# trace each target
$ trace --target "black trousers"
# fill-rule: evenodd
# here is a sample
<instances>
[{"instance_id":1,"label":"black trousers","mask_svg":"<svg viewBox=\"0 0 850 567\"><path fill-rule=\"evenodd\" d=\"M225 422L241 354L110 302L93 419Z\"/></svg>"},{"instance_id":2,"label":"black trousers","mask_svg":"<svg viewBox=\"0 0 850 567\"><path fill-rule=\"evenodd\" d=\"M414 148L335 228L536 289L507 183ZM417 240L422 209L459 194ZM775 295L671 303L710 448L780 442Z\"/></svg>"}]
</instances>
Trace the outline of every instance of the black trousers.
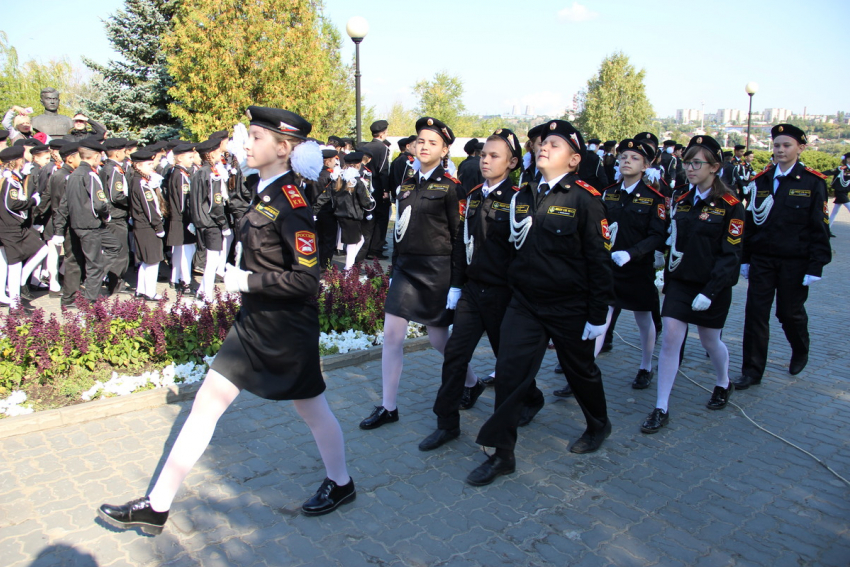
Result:
<instances>
[{"instance_id":1,"label":"black trousers","mask_svg":"<svg viewBox=\"0 0 850 567\"><path fill-rule=\"evenodd\" d=\"M85 265L85 258L80 240L74 231L69 229L66 235L63 243L64 261L64 276L62 286L62 294L61 305L70 305L75 301L83 278L83 269Z\"/></svg>"},{"instance_id":2,"label":"black trousers","mask_svg":"<svg viewBox=\"0 0 850 567\"><path fill-rule=\"evenodd\" d=\"M104 226L97 229L74 229L80 241L85 260L87 285L85 291L85 296L88 301L93 302L99 297L101 284L104 277L107 273L112 277L117 277L119 266L119 254L120 246L114 234Z\"/></svg>"},{"instance_id":3,"label":"black trousers","mask_svg":"<svg viewBox=\"0 0 850 567\"><path fill-rule=\"evenodd\" d=\"M129 241L128 237L129 233L127 220L125 219L113 219L107 223L107 227L117 240L119 245L118 255L116 267L118 270L115 274L121 279L123 279L129 266Z\"/></svg>"},{"instance_id":4,"label":"black trousers","mask_svg":"<svg viewBox=\"0 0 850 567\"><path fill-rule=\"evenodd\" d=\"M496 365L496 393L494 414L482 427L476 441L480 445L514 451L517 438L517 426L523 408L537 398L541 404L544 398L534 382L551 338L554 343L557 354L576 399L584 414L589 431L602 431L608 420L607 409L601 373L594 360L594 340L580 340L587 319L583 307L562 303L548 304L534 303L515 291L502 322L500 340L511 348L502 349Z\"/></svg>"},{"instance_id":5,"label":"black trousers","mask_svg":"<svg viewBox=\"0 0 850 567\"><path fill-rule=\"evenodd\" d=\"M336 218L332 210L330 211L321 211L317 214L316 229L317 233L319 262L322 269L327 268L329 264L333 259L333 255L336 248L338 225Z\"/></svg>"},{"instance_id":6,"label":"black trousers","mask_svg":"<svg viewBox=\"0 0 850 567\"><path fill-rule=\"evenodd\" d=\"M391 202L388 200L381 200L377 205L373 213L376 222L374 228L369 249L369 253L376 256L383 253L383 250L387 243L386 239L391 209Z\"/></svg>"},{"instance_id":7,"label":"black trousers","mask_svg":"<svg viewBox=\"0 0 850 567\"><path fill-rule=\"evenodd\" d=\"M749 277L743 338L743 350L742 373L750 377L759 379L763 376L768 354L770 310L776 297L776 316L794 353L808 353L809 347L808 317L804 305L810 289L802 284L808 265L808 259L796 259L782 258L760 255L752 255L750 262Z\"/></svg>"},{"instance_id":8,"label":"black trousers","mask_svg":"<svg viewBox=\"0 0 850 567\"><path fill-rule=\"evenodd\" d=\"M372 242L374 230L377 223L374 215L374 211L365 214L372 217L372 218L368 220L364 217L360 224L361 228L361 233L364 240L363 244L357 254L354 262L362 262L370 251L370 247Z\"/></svg>"},{"instance_id":9,"label":"black trousers","mask_svg":"<svg viewBox=\"0 0 850 567\"><path fill-rule=\"evenodd\" d=\"M459 427L460 419L459 407L465 381L467 367L485 330L493 350L498 358L500 341L500 327L510 301L511 293L509 287L493 287L470 281L464 287L454 315L453 329L445 349L442 370L442 383L432 409L437 416L437 427L441 429L453 429Z\"/></svg>"}]
</instances>

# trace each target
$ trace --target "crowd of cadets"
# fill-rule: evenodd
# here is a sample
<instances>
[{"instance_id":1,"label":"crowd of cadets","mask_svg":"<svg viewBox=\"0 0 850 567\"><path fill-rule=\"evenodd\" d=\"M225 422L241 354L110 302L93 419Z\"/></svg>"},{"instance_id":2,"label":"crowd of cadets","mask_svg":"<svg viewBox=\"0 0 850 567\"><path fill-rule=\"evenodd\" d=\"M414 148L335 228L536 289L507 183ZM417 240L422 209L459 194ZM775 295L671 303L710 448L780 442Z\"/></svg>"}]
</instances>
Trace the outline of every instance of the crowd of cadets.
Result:
<instances>
[{"instance_id":1,"label":"crowd of cadets","mask_svg":"<svg viewBox=\"0 0 850 567\"><path fill-rule=\"evenodd\" d=\"M416 122L416 135L398 141L399 155L393 160L385 120L371 124L372 141L354 148L352 141L331 137L321 148L322 168L313 181L298 178L299 190L312 214L316 237L298 251L314 253L323 270L336 252L344 254L346 269L365 258L383 258L392 204L396 206L391 284L386 298L382 371L383 401L359 426L370 430L399 420L397 397L403 365L403 341L409 320L426 324L432 345L445 355L442 383L434 408L438 427L419 447L430 451L461 435L458 410L472 407L488 382L496 387L495 411L476 441L497 451L467 479L477 486L514 471L517 428L528 424L545 404L535 378L550 341L568 383L554 395L575 397L587 419L587 430L570 448L579 454L597 450L611 431L596 355L610 348L614 325L621 310L633 311L641 337L642 360L631 387L647 389L654 378L653 351L657 336L662 335L655 406L640 428L652 434L669 423L668 400L681 358L688 325L695 325L717 377L708 408L723 409L733 391L759 384L766 365L771 306L777 300L776 314L792 349L789 373L799 374L808 361L809 339L804 300L831 257L825 176L798 162L807 141L804 131L786 123L773 127L774 163L755 175L751 154L738 145L728 156L710 136L694 136L686 147L644 131L622 141L587 140L570 123L555 119L530 129L524 149L510 129L497 129L484 143L472 139L464 149L469 156L452 176L448 153L455 138L449 126L430 116ZM29 293L25 283L32 273L42 278L66 306L74 302L85 276L85 299L94 301L104 283L109 294L122 291L129 267L138 265L136 295L155 301L160 264L171 256L171 287L210 302L216 281L235 252L236 226L249 209L273 220L280 213L258 196L260 177L242 169L226 132L217 132L204 142L163 141L142 148L127 139L90 137L77 142L20 140L0 152L3 170L0 240L5 248L1 275L8 283L7 302ZM741 376L729 380L729 355L721 336L738 275L748 279ZM468 364L485 329L497 358L495 374L480 381ZM835 210L849 203L847 164L834 171ZM664 268L663 306L655 286L656 270ZM190 286L193 269L204 274L197 291ZM58 262L66 257L60 290Z\"/></svg>"}]
</instances>

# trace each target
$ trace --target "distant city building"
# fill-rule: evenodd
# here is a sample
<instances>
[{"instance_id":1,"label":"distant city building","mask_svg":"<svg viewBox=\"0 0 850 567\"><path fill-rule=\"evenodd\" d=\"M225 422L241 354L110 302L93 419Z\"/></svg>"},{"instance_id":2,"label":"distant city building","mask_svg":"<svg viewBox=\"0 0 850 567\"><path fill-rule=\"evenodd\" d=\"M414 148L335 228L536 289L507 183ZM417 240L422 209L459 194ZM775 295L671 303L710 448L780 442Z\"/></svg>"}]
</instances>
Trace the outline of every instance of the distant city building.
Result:
<instances>
[{"instance_id":1,"label":"distant city building","mask_svg":"<svg viewBox=\"0 0 850 567\"><path fill-rule=\"evenodd\" d=\"M764 110L764 120L769 123L773 123L786 121L792 116L792 112L790 110L782 108L770 108Z\"/></svg>"},{"instance_id":2,"label":"distant city building","mask_svg":"<svg viewBox=\"0 0 850 567\"><path fill-rule=\"evenodd\" d=\"M675 119L677 123L686 125L693 121L694 122L699 122L703 121L704 117L703 111L698 109L677 109Z\"/></svg>"},{"instance_id":3,"label":"distant city building","mask_svg":"<svg viewBox=\"0 0 850 567\"><path fill-rule=\"evenodd\" d=\"M747 112L735 109L719 109L716 114L716 119L718 123L725 124L734 121L738 122L747 120Z\"/></svg>"}]
</instances>

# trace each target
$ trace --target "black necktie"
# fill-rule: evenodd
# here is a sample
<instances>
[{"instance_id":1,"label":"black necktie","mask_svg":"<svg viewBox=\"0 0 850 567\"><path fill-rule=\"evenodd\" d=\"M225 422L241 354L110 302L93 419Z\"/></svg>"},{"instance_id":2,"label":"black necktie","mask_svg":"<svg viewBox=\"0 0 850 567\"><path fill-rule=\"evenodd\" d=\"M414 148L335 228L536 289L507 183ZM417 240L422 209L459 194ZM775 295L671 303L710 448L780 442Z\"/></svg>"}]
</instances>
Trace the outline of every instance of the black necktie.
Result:
<instances>
[{"instance_id":1,"label":"black necktie","mask_svg":"<svg viewBox=\"0 0 850 567\"><path fill-rule=\"evenodd\" d=\"M548 184L546 183L540 183L538 187L538 192L542 194L544 194L548 192L550 188Z\"/></svg>"}]
</instances>

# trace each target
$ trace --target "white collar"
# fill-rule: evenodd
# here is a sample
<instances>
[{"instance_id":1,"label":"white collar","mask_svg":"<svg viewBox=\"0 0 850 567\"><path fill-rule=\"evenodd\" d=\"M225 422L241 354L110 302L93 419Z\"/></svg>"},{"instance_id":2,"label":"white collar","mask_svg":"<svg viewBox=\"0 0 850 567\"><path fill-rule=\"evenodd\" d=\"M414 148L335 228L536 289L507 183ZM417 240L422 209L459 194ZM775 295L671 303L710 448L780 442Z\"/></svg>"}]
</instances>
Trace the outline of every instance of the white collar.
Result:
<instances>
[{"instance_id":1,"label":"white collar","mask_svg":"<svg viewBox=\"0 0 850 567\"><path fill-rule=\"evenodd\" d=\"M774 179L774 180L778 177L782 176L786 176L790 174L791 170L793 169L797 162L795 161L793 165L789 167L787 171L780 171L780 166L777 164L775 168Z\"/></svg>"},{"instance_id":2,"label":"white collar","mask_svg":"<svg viewBox=\"0 0 850 567\"><path fill-rule=\"evenodd\" d=\"M488 195L502 184L503 184L506 178L497 183L493 186L489 186L489 182L486 180L482 188L482 192L485 199Z\"/></svg>"},{"instance_id":3,"label":"white collar","mask_svg":"<svg viewBox=\"0 0 850 567\"><path fill-rule=\"evenodd\" d=\"M701 193L698 186L692 186L691 187L694 192L694 203L696 203L697 198L702 199L700 200L706 201L709 194L712 188L707 189L704 193Z\"/></svg>"},{"instance_id":4,"label":"white collar","mask_svg":"<svg viewBox=\"0 0 850 567\"><path fill-rule=\"evenodd\" d=\"M289 173L289 170L277 175L265 180L260 180L257 187L257 194L261 193L269 186L275 181L279 178Z\"/></svg>"},{"instance_id":5,"label":"white collar","mask_svg":"<svg viewBox=\"0 0 850 567\"><path fill-rule=\"evenodd\" d=\"M630 195L635 190L636 186L640 183L640 178L639 180L630 186L629 187L625 187L624 183L622 184L621 189L623 191Z\"/></svg>"},{"instance_id":6,"label":"white collar","mask_svg":"<svg viewBox=\"0 0 850 567\"><path fill-rule=\"evenodd\" d=\"M421 179L428 180L433 173L439 166L436 166L430 170L426 172L420 171L419 175Z\"/></svg>"},{"instance_id":7,"label":"white collar","mask_svg":"<svg viewBox=\"0 0 850 567\"><path fill-rule=\"evenodd\" d=\"M551 181L546 180L544 177L541 177L540 183L537 185L547 184L551 190L554 186L558 184L562 178L569 174L571 172L568 172L558 176Z\"/></svg>"}]
</instances>

